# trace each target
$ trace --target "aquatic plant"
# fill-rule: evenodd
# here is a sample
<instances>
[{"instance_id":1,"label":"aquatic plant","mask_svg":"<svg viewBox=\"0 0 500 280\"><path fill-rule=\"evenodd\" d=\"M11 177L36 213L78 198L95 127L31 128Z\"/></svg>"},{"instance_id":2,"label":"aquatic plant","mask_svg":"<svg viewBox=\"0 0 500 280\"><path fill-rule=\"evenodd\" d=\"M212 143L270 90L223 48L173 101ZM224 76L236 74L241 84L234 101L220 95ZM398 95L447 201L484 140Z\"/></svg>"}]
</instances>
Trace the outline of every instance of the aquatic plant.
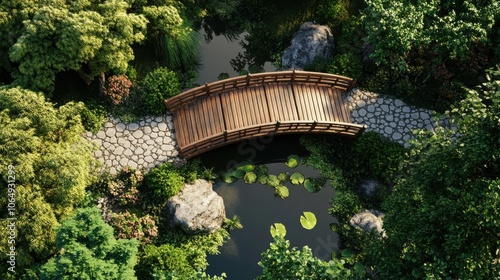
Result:
<instances>
[{"instance_id":1,"label":"aquatic plant","mask_svg":"<svg viewBox=\"0 0 500 280\"><path fill-rule=\"evenodd\" d=\"M297 172L294 172L290 177L290 182L295 185L298 185L304 183L305 178L304 177L301 173Z\"/></svg>"},{"instance_id":2,"label":"aquatic plant","mask_svg":"<svg viewBox=\"0 0 500 280\"><path fill-rule=\"evenodd\" d=\"M286 236L287 230L286 232L286 228L283 224L279 223L274 223L270 228L270 232L272 237L274 238L276 237L280 237L284 238Z\"/></svg>"},{"instance_id":3,"label":"aquatic plant","mask_svg":"<svg viewBox=\"0 0 500 280\"><path fill-rule=\"evenodd\" d=\"M315 214L311 212L306 212L306 210L300 218L300 222L303 228L309 230L313 229L315 226L317 222L317 220Z\"/></svg>"},{"instance_id":4,"label":"aquatic plant","mask_svg":"<svg viewBox=\"0 0 500 280\"><path fill-rule=\"evenodd\" d=\"M299 165L300 161L300 157L297 155L293 154L289 156L288 155L287 159L286 163L285 163L288 167L293 168L297 167Z\"/></svg>"},{"instance_id":5,"label":"aquatic plant","mask_svg":"<svg viewBox=\"0 0 500 280\"><path fill-rule=\"evenodd\" d=\"M289 189L285 186L281 185L275 188L275 195L278 196L283 199L287 198L289 195Z\"/></svg>"}]
</instances>

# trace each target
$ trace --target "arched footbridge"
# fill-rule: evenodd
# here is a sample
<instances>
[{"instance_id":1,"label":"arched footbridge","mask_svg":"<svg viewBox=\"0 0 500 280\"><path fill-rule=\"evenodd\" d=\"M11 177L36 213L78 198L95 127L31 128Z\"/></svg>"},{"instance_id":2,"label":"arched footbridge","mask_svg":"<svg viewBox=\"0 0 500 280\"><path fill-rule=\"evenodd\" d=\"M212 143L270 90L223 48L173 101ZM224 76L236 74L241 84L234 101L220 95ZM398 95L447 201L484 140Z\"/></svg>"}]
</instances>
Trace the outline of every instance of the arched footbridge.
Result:
<instances>
[{"instance_id":1,"label":"arched footbridge","mask_svg":"<svg viewBox=\"0 0 500 280\"><path fill-rule=\"evenodd\" d=\"M232 143L244 140L272 134L309 133L336 134L351 137L355 137L364 131L365 126L351 123L351 119L344 95L355 83L351 78L330 74L301 71L281 71L253 74L222 80L191 89L165 101L167 109L172 111L177 141L181 155L185 158L190 158L207 151Z\"/></svg>"}]
</instances>

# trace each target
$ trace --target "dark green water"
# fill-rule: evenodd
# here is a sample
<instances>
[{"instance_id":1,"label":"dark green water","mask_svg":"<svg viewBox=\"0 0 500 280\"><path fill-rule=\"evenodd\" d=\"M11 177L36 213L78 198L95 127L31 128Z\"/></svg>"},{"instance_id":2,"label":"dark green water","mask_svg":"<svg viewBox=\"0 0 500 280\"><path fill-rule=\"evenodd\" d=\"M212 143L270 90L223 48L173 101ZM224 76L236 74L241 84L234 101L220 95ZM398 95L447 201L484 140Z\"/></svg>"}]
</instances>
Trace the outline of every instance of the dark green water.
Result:
<instances>
[{"instance_id":1,"label":"dark green water","mask_svg":"<svg viewBox=\"0 0 500 280\"><path fill-rule=\"evenodd\" d=\"M261 257L261 253L267 249L272 239L269 230L271 225L278 222L284 224L287 229L286 239L290 240L292 247L302 247L307 244L316 256L328 260L332 251L337 248L337 236L330 229L329 224L337 221L328 214L329 200L334 194L334 190L328 184L320 191L316 193L309 193L302 185L296 186L288 182L284 184L289 188L290 194L285 200L274 196L274 189L257 183L248 185L242 179L230 184L219 182L214 185L215 191L224 198L227 218L236 215L240 216L244 229L232 231L230 240L220 248L221 254L216 256L208 256L209 265L207 272L211 274L219 274L225 271L229 279L253 279L263 271L257 264ZM270 174L301 172L306 177L318 177L319 171L303 165L294 168L289 168L284 163L287 156L291 154L307 155L307 151L302 148L298 142L299 136L280 136L267 139L258 139L252 142L246 141L215 150L201 156L206 166L214 166L216 171L220 173L228 166L235 162L248 160L267 165ZM313 230L304 230L299 221L303 211L309 211L314 213L319 221Z\"/></svg>"}]
</instances>

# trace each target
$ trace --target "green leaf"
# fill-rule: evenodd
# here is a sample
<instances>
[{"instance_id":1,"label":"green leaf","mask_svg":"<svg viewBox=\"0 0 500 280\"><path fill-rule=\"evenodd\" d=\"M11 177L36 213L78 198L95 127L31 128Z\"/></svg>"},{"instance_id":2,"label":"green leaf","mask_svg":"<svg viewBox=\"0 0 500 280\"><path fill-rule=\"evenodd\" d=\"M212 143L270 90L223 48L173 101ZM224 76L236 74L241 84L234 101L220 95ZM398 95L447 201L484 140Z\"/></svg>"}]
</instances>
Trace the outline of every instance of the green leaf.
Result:
<instances>
[{"instance_id":1,"label":"green leaf","mask_svg":"<svg viewBox=\"0 0 500 280\"><path fill-rule=\"evenodd\" d=\"M224 182L228 184L232 183L238 179L236 178L231 176L230 173L225 173L223 176L223 178Z\"/></svg>"},{"instance_id":2,"label":"green leaf","mask_svg":"<svg viewBox=\"0 0 500 280\"><path fill-rule=\"evenodd\" d=\"M250 172L254 170L256 166L249 162L243 162L237 165L236 170L239 170L245 172Z\"/></svg>"},{"instance_id":3,"label":"green leaf","mask_svg":"<svg viewBox=\"0 0 500 280\"><path fill-rule=\"evenodd\" d=\"M290 176L290 180L292 184L297 185L304 183L305 178L304 177L301 173L297 172L295 172Z\"/></svg>"},{"instance_id":4,"label":"green leaf","mask_svg":"<svg viewBox=\"0 0 500 280\"><path fill-rule=\"evenodd\" d=\"M260 165L256 166L256 167L254 171L259 177L268 175L268 168L264 165Z\"/></svg>"},{"instance_id":5,"label":"green leaf","mask_svg":"<svg viewBox=\"0 0 500 280\"><path fill-rule=\"evenodd\" d=\"M275 189L275 195L276 195L283 199L287 198L289 195L289 189L285 186L281 186L283 185L279 186Z\"/></svg>"},{"instance_id":6,"label":"green leaf","mask_svg":"<svg viewBox=\"0 0 500 280\"><path fill-rule=\"evenodd\" d=\"M285 163L288 167L293 168L294 168L299 165L300 161L300 157L297 155L293 154L287 157L287 162Z\"/></svg>"},{"instance_id":7,"label":"green leaf","mask_svg":"<svg viewBox=\"0 0 500 280\"><path fill-rule=\"evenodd\" d=\"M354 252L350 249L345 249L341 251L342 258L349 259L349 258L353 258L354 256Z\"/></svg>"},{"instance_id":8,"label":"green leaf","mask_svg":"<svg viewBox=\"0 0 500 280\"><path fill-rule=\"evenodd\" d=\"M268 178L267 183L270 187L277 188L280 184L280 182L277 176L275 175L269 175Z\"/></svg>"},{"instance_id":9,"label":"green leaf","mask_svg":"<svg viewBox=\"0 0 500 280\"><path fill-rule=\"evenodd\" d=\"M310 230L314 228L317 222L317 220L315 214L311 212L303 212L303 214L300 218L300 222L303 228L309 230Z\"/></svg>"},{"instance_id":10,"label":"green leaf","mask_svg":"<svg viewBox=\"0 0 500 280\"><path fill-rule=\"evenodd\" d=\"M284 238L286 235L286 228L283 224L279 223L275 223L270 227L270 231L271 235L273 238L280 237Z\"/></svg>"},{"instance_id":11,"label":"green leaf","mask_svg":"<svg viewBox=\"0 0 500 280\"><path fill-rule=\"evenodd\" d=\"M304 184L304 188L310 192L312 193L316 191L315 188L314 184L310 178L306 179L305 178Z\"/></svg>"},{"instance_id":12,"label":"green leaf","mask_svg":"<svg viewBox=\"0 0 500 280\"><path fill-rule=\"evenodd\" d=\"M354 266L354 269L358 275L363 276L366 274L366 270L364 266L364 265L359 262L356 262Z\"/></svg>"},{"instance_id":13,"label":"green leaf","mask_svg":"<svg viewBox=\"0 0 500 280\"><path fill-rule=\"evenodd\" d=\"M256 182L257 180L257 176L256 174L252 172L249 172L245 174L244 179L245 183L248 184L252 184Z\"/></svg>"},{"instance_id":14,"label":"green leaf","mask_svg":"<svg viewBox=\"0 0 500 280\"><path fill-rule=\"evenodd\" d=\"M235 169L230 172L230 176L234 177L238 179L242 179L244 177L246 172L242 170Z\"/></svg>"},{"instance_id":15,"label":"green leaf","mask_svg":"<svg viewBox=\"0 0 500 280\"><path fill-rule=\"evenodd\" d=\"M280 183L284 183L285 182L288 180L288 175L290 175L286 172L281 172L277 177Z\"/></svg>"},{"instance_id":16,"label":"green leaf","mask_svg":"<svg viewBox=\"0 0 500 280\"><path fill-rule=\"evenodd\" d=\"M268 183L268 178L270 178L266 175L261 175L263 176L259 176L258 180L260 184L265 185L269 184Z\"/></svg>"}]
</instances>

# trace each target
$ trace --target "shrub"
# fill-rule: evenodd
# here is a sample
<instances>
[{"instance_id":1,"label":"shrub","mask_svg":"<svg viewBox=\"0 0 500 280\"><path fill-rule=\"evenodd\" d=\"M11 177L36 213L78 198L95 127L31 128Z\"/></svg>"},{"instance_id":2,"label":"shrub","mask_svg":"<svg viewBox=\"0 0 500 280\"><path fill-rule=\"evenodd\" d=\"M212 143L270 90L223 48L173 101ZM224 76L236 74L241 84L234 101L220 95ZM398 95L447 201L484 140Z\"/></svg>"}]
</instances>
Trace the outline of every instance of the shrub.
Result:
<instances>
[{"instance_id":1,"label":"shrub","mask_svg":"<svg viewBox=\"0 0 500 280\"><path fill-rule=\"evenodd\" d=\"M154 220L148 215L139 218L134 214L127 211L120 214L113 214L110 224L115 230L115 237L118 239L130 239L135 238L142 244L146 244L151 242L153 238L158 235L158 229Z\"/></svg>"},{"instance_id":2,"label":"shrub","mask_svg":"<svg viewBox=\"0 0 500 280\"><path fill-rule=\"evenodd\" d=\"M129 80L127 76L123 75L119 76L114 75L109 77L104 90L105 95L111 98L112 104L116 106L121 103L128 97L130 93L130 89L133 85L131 81Z\"/></svg>"},{"instance_id":3,"label":"shrub","mask_svg":"<svg viewBox=\"0 0 500 280\"><path fill-rule=\"evenodd\" d=\"M346 53L344 54L336 55L331 62L327 67L327 72L334 74L344 75L348 77L357 78L361 77L363 72L362 65L359 57L351 53Z\"/></svg>"},{"instance_id":4,"label":"shrub","mask_svg":"<svg viewBox=\"0 0 500 280\"><path fill-rule=\"evenodd\" d=\"M407 150L401 145L386 138L375 132L368 132L360 136L353 146L353 151L359 157L360 161L366 163L368 168L374 177L387 183L393 180L400 163L403 159L403 157Z\"/></svg>"},{"instance_id":5,"label":"shrub","mask_svg":"<svg viewBox=\"0 0 500 280\"><path fill-rule=\"evenodd\" d=\"M117 177L116 180L108 182L108 190L112 200L119 205L123 206L128 205L135 205L139 199L139 192L137 188L139 184L143 179L143 175L141 171L127 168L124 168Z\"/></svg>"},{"instance_id":6,"label":"shrub","mask_svg":"<svg viewBox=\"0 0 500 280\"><path fill-rule=\"evenodd\" d=\"M185 177L181 176L179 170L175 168L172 163L164 163L159 166L150 170L146 177L146 183L149 188L153 190L154 194L165 200L177 194L181 189L185 181Z\"/></svg>"},{"instance_id":7,"label":"shrub","mask_svg":"<svg viewBox=\"0 0 500 280\"><path fill-rule=\"evenodd\" d=\"M150 114L162 114L165 110L163 101L166 99L176 95L180 92L180 85L178 81L175 73L163 67L160 67L151 72L147 74L143 81L143 88L141 92L141 96L144 104L146 108Z\"/></svg>"}]
</instances>

